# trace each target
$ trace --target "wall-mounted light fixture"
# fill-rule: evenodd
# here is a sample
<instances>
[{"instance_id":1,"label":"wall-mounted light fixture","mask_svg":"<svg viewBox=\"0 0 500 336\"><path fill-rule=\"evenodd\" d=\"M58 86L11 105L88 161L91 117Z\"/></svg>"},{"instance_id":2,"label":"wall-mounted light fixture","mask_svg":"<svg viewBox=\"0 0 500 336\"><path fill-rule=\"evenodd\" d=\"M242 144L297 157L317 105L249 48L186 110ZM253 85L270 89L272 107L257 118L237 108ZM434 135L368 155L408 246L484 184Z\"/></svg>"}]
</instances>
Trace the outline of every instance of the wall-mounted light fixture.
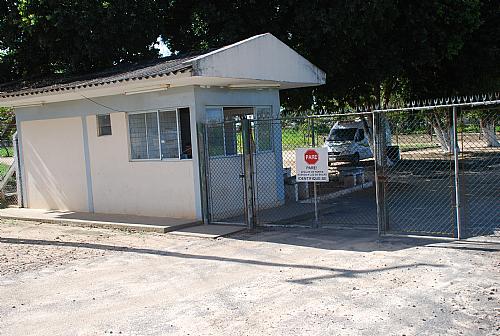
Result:
<instances>
[{"instance_id":1,"label":"wall-mounted light fixture","mask_svg":"<svg viewBox=\"0 0 500 336\"><path fill-rule=\"evenodd\" d=\"M247 84L230 84L229 83L228 88L233 89L268 89L277 88L281 87L279 83L271 83L267 84L265 83L260 84L256 83L249 83Z\"/></svg>"},{"instance_id":2,"label":"wall-mounted light fixture","mask_svg":"<svg viewBox=\"0 0 500 336\"><path fill-rule=\"evenodd\" d=\"M18 105L13 104L12 107L15 108L23 108L38 107L42 107L44 103L45 102L36 102L34 103Z\"/></svg>"},{"instance_id":3,"label":"wall-mounted light fixture","mask_svg":"<svg viewBox=\"0 0 500 336\"><path fill-rule=\"evenodd\" d=\"M123 94L128 95L132 95L137 94L154 92L168 90L166 89L170 88L170 84L164 84L157 86L140 88L128 91L127 91Z\"/></svg>"}]
</instances>

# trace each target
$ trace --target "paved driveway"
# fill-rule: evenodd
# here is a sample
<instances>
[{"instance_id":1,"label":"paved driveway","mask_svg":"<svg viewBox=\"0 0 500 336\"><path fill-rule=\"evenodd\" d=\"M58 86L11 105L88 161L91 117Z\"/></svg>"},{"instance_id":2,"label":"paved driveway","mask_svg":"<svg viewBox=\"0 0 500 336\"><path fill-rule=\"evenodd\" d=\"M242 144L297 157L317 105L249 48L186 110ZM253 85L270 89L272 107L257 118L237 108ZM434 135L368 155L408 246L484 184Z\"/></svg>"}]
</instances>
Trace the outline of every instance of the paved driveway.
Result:
<instances>
[{"instance_id":1,"label":"paved driveway","mask_svg":"<svg viewBox=\"0 0 500 336\"><path fill-rule=\"evenodd\" d=\"M180 237L167 234L131 233L110 230L67 227L50 224L2 221L0 228L0 335L291 335L496 335L500 332L499 305L499 244L449 242L388 238L380 241L372 232L321 230L284 230L241 235L216 240Z\"/></svg>"}]
</instances>

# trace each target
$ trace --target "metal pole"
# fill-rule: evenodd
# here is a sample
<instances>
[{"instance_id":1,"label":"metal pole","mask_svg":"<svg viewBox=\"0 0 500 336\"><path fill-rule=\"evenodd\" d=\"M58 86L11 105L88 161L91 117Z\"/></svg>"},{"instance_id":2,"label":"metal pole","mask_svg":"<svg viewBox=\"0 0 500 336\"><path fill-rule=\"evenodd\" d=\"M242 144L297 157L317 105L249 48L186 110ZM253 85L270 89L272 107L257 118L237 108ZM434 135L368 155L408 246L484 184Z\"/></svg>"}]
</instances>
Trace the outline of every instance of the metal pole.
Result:
<instances>
[{"instance_id":1,"label":"metal pole","mask_svg":"<svg viewBox=\"0 0 500 336\"><path fill-rule=\"evenodd\" d=\"M457 128L457 113L455 105L452 109L452 128L453 144L454 166L454 181L455 191L456 213L457 237L458 241L462 238L461 225L461 207L459 177L459 161L458 157L459 149L458 145Z\"/></svg>"},{"instance_id":2,"label":"metal pole","mask_svg":"<svg viewBox=\"0 0 500 336\"><path fill-rule=\"evenodd\" d=\"M377 157L378 153L377 146L377 142L375 122L375 113L372 113L372 141L373 145L372 152L373 150L374 168L375 187L376 197L377 219L377 226L378 236L380 236L382 231L381 229L382 221L381 221L379 212L380 206L379 207L380 201L379 191L380 187L378 181L378 170Z\"/></svg>"},{"instance_id":3,"label":"metal pole","mask_svg":"<svg viewBox=\"0 0 500 336\"><path fill-rule=\"evenodd\" d=\"M209 148L208 135L207 128L208 126L202 123L197 123L196 126L197 133L198 159L199 170L200 186L200 195L202 214L202 218L203 224L208 225L211 219L210 213L209 200L209 181L208 177L210 168L208 167L209 163L209 157L208 152Z\"/></svg>"},{"instance_id":4,"label":"metal pole","mask_svg":"<svg viewBox=\"0 0 500 336\"><path fill-rule=\"evenodd\" d=\"M313 182L314 201L315 215L315 219L314 226L315 228L319 228L319 215L318 211L317 192L317 182ZM311 119L311 125L312 147L315 148L316 146L315 124L315 119Z\"/></svg>"},{"instance_id":5,"label":"metal pole","mask_svg":"<svg viewBox=\"0 0 500 336\"><path fill-rule=\"evenodd\" d=\"M311 119L311 130L312 142L312 146L313 148L316 147L316 143L315 128L315 124L314 119Z\"/></svg>"},{"instance_id":6,"label":"metal pole","mask_svg":"<svg viewBox=\"0 0 500 336\"><path fill-rule=\"evenodd\" d=\"M386 175L385 166L387 161L385 147L386 149L385 130L381 123L382 116L378 113L373 112L372 117L373 149L375 171L376 200L377 214L378 234L386 233L389 229L389 225L386 211L385 188L385 173Z\"/></svg>"},{"instance_id":7,"label":"metal pole","mask_svg":"<svg viewBox=\"0 0 500 336\"><path fill-rule=\"evenodd\" d=\"M20 208L24 207L23 193L22 186L22 173L20 161L20 150L19 145L18 134L16 131L13 136L14 161L16 172L17 201Z\"/></svg>"},{"instance_id":8,"label":"metal pole","mask_svg":"<svg viewBox=\"0 0 500 336\"><path fill-rule=\"evenodd\" d=\"M242 131L243 149L244 171L245 196L246 208L246 218L247 228L250 230L254 230L256 227L256 220L254 190L253 163L253 155L251 143L251 130L250 121L247 119L242 119Z\"/></svg>"},{"instance_id":9,"label":"metal pole","mask_svg":"<svg viewBox=\"0 0 500 336\"><path fill-rule=\"evenodd\" d=\"M317 183L315 182L313 183L314 189L314 198L315 216L315 221L314 226L315 228L319 228L319 217L318 210L317 193Z\"/></svg>"}]
</instances>

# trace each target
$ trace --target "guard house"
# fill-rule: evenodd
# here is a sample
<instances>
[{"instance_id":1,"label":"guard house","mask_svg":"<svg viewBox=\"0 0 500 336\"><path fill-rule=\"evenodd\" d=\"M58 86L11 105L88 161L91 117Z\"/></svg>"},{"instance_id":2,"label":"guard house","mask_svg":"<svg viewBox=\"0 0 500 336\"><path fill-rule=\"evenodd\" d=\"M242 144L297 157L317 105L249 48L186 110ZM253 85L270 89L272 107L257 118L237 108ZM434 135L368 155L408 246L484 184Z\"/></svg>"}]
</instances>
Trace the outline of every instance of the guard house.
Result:
<instances>
[{"instance_id":1,"label":"guard house","mask_svg":"<svg viewBox=\"0 0 500 336\"><path fill-rule=\"evenodd\" d=\"M197 127L203 123L227 120L236 115L251 115L253 119L278 117L280 113L279 90L320 85L325 83L325 73L309 62L271 34L262 34L207 53L182 57L169 57L133 65L117 66L106 71L76 78L45 79L37 82L0 85L0 106L14 107L17 124L22 206L29 208L112 214L126 214L195 219L202 219L199 154L204 150L198 144ZM221 179L230 175L223 173L240 168L238 154L226 145L220 152L209 154L221 159L209 168L217 170ZM281 160L281 143L264 152L272 170ZM216 191L222 193L243 193L227 178L227 187ZM275 187L278 192L268 197L271 206L282 202L284 195ZM226 209L237 214L241 204L225 204ZM283 185L283 172L277 172L274 183ZM278 127L271 132L281 132Z\"/></svg>"}]
</instances>

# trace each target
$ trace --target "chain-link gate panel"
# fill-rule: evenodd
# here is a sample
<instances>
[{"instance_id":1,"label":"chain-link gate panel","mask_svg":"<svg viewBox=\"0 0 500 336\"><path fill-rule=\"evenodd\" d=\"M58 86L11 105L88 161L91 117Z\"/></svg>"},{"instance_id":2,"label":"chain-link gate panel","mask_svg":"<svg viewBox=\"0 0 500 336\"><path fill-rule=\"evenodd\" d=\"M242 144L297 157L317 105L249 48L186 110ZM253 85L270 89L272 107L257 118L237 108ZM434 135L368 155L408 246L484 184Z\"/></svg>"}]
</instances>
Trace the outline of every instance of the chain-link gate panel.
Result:
<instances>
[{"instance_id":1,"label":"chain-link gate panel","mask_svg":"<svg viewBox=\"0 0 500 336\"><path fill-rule=\"evenodd\" d=\"M408 112L391 112L379 114L377 120L380 157L380 169L379 176L382 181L383 197L380 201L384 202L381 216L383 232L399 233L431 234L445 236L453 236L456 232L454 201L454 176L452 115L448 109L440 110Z\"/></svg>"},{"instance_id":2,"label":"chain-link gate panel","mask_svg":"<svg viewBox=\"0 0 500 336\"><path fill-rule=\"evenodd\" d=\"M350 115L283 118L276 120L254 120L254 132L256 148L254 163L255 171L257 218L260 225L286 225L348 227L377 229L373 156L370 147L370 120L364 115L352 114ZM316 199L314 189L314 183L296 182L296 148L311 148L326 146L329 152L329 183L316 183ZM315 199L317 201L318 221L316 223Z\"/></svg>"},{"instance_id":3,"label":"chain-link gate panel","mask_svg":"<svg viewBox=\"0 0 500 336\"><path fill-rule=\"evenodd\" d=\"M257 220L259 225L293 225L310 226L314 217L314 205L301 201L309 197L304 194L308 184L295 182L295 148L310 146L310 137L309 130L297 121L274 119L267 120L256 120L253 124L253 132L255 139L255 153L254 160Z\"/></svg>"},{"instance_id":4,"label":"chain-link gate panel","mask_svg":"<svg viewBox=\"0 0 500 336\"><path fill-rule=\"evenodd\" d=\"M210 222L232 223L245 224L244 174L243 163L242 132L241 121L228 121L226 122L205 124L205 157L206 165L208 204L209 218Z\"/></svg>"},{"instance_id":5,"label":"chain-link gate panel","mask_svg":"<svg viewBox=\"0 0 500 336\"><path fill-rule=\"evenodd\" d=\"M13 124L4 124L0 125L0 129L2 129L2 134L0 141L0 207L15 206L19 204L18 196L17 173L17 166L16 157L20 153L16 153L17 149L17 137L15 131L15 123ZM13 140L9 137L12 136ZM13 131L15 135L12 135Z\"/></svg>"},{"instance_id":6,"label":"chain-link gate panel","mask_svg":"<svg viewBox=\"0 0 500 336\"><path fill-rule=\"evenodd\" d=\"M478 110L470 109L461 111L459 130L460 164L460 179L462 203L462 227L465 236L500 236L500 144L498 140L500 131L500 120L498 107L494 109L486 109Z\"/></svg>"}]
</instances>

